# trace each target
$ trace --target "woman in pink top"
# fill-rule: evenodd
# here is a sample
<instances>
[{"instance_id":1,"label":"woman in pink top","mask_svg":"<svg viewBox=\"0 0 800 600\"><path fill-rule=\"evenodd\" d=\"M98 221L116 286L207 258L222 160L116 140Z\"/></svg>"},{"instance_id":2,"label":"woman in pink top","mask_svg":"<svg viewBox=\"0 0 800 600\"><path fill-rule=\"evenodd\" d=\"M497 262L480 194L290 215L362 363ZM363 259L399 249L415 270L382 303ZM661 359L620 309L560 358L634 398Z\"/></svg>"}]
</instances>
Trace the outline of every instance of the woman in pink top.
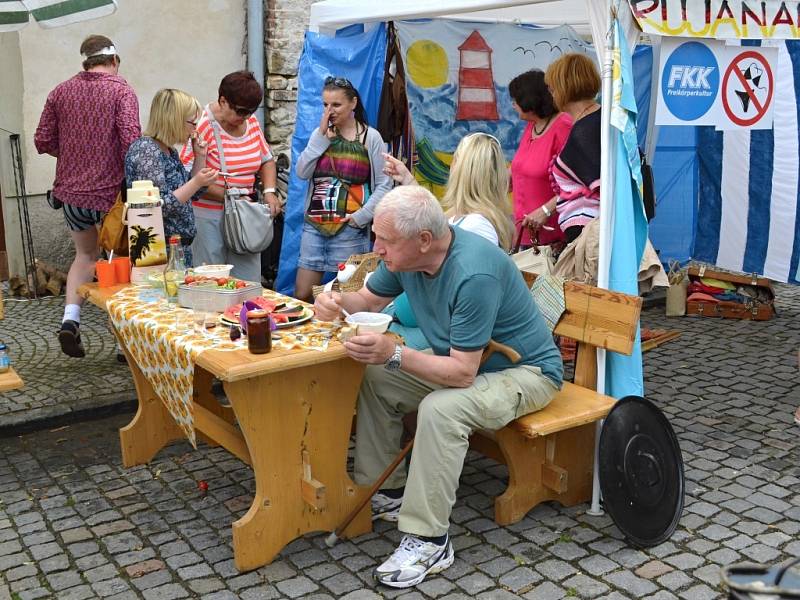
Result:
<instances>
[{"instance_id":1,"label":"woman in pink top","mask_svg":"<svg viewBox=\"0 0 800 600\"><path fill-rule=\"evenodd\" d=\"M515 108L521 119L528 122L516 153L511 164L511 174L515 223L524 226L521 243L523 247L532 245L530 230L537 231L540 244L550 244L564 240L564 235L558 225L556 211L556 196L551 185L550 168L553 160L563 146L569 134L573 122L568 115L558 112L544 80L544 72L534 69L518 75L509 83L509 91Z\"/></svg>"}]
</instances>

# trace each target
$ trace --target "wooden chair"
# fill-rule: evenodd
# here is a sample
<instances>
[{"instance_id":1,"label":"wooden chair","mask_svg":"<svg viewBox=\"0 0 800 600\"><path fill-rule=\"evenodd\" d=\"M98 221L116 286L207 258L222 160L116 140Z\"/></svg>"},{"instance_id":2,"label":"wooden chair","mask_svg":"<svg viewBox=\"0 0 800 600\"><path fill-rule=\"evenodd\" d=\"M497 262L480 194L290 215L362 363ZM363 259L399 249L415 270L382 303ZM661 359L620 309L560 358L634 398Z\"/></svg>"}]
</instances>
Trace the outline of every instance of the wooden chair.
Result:
<instances>
[{"instance_id":1,"label":"wooden chair","mask_svg":"<svg viewBox=\"0 0 800 600\"><path fill-rule=\"evenodd\" d=\"M470 439L470 448L508 466L509 482L506 491L495 499L495 521L502 526L518 521L540 502L555 500L567 507L586 501L591 497L595 431L595 421L604 418L616 402L614 398L596 393L596 349L600 348L629 355L632 350L641 309L641 298L568 281L565 285L566 309L555 329L555 334L576 340L578 345L576 360L574 383L565 382L561 390L546 408L515 420L496 432L476 432Z\"/></svg>"}]
</instances>

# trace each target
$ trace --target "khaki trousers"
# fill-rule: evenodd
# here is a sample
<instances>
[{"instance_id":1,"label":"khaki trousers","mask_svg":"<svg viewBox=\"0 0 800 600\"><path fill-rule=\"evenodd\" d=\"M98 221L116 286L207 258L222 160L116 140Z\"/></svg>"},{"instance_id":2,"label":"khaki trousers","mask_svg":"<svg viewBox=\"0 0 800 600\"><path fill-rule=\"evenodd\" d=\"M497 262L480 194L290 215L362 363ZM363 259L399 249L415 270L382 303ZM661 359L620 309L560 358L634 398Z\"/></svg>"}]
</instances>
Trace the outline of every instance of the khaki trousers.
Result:
<instances>
[{"instance_id":1,"label":"khaki trousers","mask_svg":"<svg viewBox=\"0 0 800 600\"><path fill-rule=\"evenodd\" d=\"M447 532L470 435L474 430L498 430L514 419L545 407L558 390L553 382L543 375L538 367L522 366L478 376L472 386L465 388L446 388L400 371L391 373L382 366L368 365L359 394L358 405L354 471L355 481L361 485L368 485L375 481L399 452L403 428L401 420L404 414L418 410L416 435L409 471L403 462L383 485L386 490L406 486L398 524L399 531L422 536L441 536Z\"/></svg>"}]
</instances>

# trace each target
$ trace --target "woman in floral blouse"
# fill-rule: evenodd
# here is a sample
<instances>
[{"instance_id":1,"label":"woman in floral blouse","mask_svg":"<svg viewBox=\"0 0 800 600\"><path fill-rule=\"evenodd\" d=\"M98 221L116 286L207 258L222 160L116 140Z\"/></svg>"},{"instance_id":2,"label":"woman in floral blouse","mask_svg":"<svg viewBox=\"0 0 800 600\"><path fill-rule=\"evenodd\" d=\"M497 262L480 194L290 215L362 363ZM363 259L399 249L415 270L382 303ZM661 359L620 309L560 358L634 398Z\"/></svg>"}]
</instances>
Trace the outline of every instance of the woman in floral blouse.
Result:
<instances>
[{"instance_id":1,"label":"woman in floral blouse","mask_svg":"<svg viewBox=\"0 0 800 600\"><path fill-rule=\"evenodd\" d=\"M192 266L191 244L196 234L195 222L191 202L204 188L215 181L218 172L205 166L207 149L204 142L196 136L195 130L202 108L195 98L178 89L162 89L157 92L152 101L148 124L143 136L131 144L125 159L125 174L128 187L136 180L150 180L159 189L163 204L162 210L166 237L180 234L187 266ZM191 172L186 171L174 146L184 143L191 138L195 157Z\"/></svg>"}]
</instances>

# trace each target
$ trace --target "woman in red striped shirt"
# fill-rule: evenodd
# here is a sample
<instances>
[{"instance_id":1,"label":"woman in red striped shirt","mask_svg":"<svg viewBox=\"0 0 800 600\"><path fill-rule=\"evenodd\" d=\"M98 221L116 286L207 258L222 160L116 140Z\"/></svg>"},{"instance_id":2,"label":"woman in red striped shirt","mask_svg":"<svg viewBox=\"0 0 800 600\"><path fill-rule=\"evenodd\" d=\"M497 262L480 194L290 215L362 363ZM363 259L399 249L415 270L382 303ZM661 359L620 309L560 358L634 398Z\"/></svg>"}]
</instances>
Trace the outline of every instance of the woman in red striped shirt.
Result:
<instances>
[{"instance_id":1,"label":"woman in red striped shirt","mask_svg":"<svg viewBox=\"0 0 800 600\"><path fill-rule=\"evenodd\" d=\"M264 188L264 195L274 218L281 212L281 206L276 194L277 171L274 160L259 123L254 114L263 98L263 89L249 71L238 71L226 75L220 83L218 100L207 105L197 125L197 134L207 145L206 167L222 171L223 157L229 187L245 189L249 195L253 193L257 173ZM232 275L250 281L261 282L261 254L237 254L225 247L222 236L222 221L225 179L220 175L193 204L197 233L192 244L193 264L233 264ZM190 165L194 159L192 144L187 144L181 153L181 159L185 165ZM217 144L217 137L221 140L222 148Z\"/></svg>"}]
</instances>

